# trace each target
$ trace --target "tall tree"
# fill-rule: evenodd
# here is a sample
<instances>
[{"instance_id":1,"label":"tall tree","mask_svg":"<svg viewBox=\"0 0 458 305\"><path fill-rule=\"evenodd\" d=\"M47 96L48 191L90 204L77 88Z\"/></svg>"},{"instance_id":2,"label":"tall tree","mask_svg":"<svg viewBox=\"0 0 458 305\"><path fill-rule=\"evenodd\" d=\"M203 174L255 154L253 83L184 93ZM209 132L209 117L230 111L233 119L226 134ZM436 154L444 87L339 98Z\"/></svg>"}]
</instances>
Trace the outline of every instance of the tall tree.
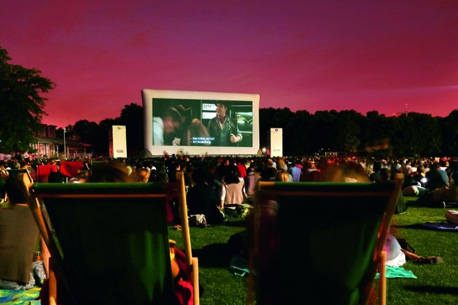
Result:
<instances>
[{"instance_id":1,"label":"tall tree","mask_svg":"<svg viewBox=\"0 0 458 305\"><path fill-rule=\"evenodd\" d=\"M338 146L338 150L351 153L355 153L359 151L358 150L360 143L360 135L361 127L363 120L363 116L359 113L353 110L345 110L338 113L336 124L335 136Z\"/></svg>"},{"instance_id":2,"label":"tall tree","mask_svg":"<svg viewBox=\"0 0 458 305\"><path fill-rule=\"evenodd\" d=\"M43 94L54 88L55 84L50 80L41 76L41 71L34 69L30 69L17 65L9 64L10 59L7 51L0 46L0 152L24 152L30 150L30 144L35 141L34 135L41 130L41 123L43 115L46 115L44 108L46 99Z\"/></svg>"},{"instance_id":3,"label":"tall tree","mask_svg":"<svg viewBox=\"0 0 458 305\"><path fill-rule=\"evenodd\" d=\"M97 145L98 141L99 127L96 123L92 121L90 122L87 120L81 120L77 122L76 122L73 128L73 130L80 138L83 143L89 143L93 145Z\"/></svg>"},{"instance_id":4,"label":"tall tree","mask_svg":"<svg viewBox=\"0 0 458 305\"><path fill-rule=\"evenodd\" d=\"M143 107L134 103L128 104L130 105L125 105L121 112L120 117L115 119L118 124L127 126L126 127L127 149L128 155L133 156L137 155L144 147L144 139L143 116Z\"/></svg>"},{"instance_id":5,"label":"tall tree","mask_svg":"<svg viewBox=\"0 0 458 305\"><path fill-rule=\"evenodd\" d=\"M391 147L390 138L391 133L390 130L390 121L384 114L380 114L376 111L367 112L366 117L362 124L361 129L361 141L363 145L362 149L369 155L378 158L386 157L392 155L392 151Z\"/></svg>"},{"instance_id":6,"label":"tall tree","mask_svg":"<svg viewBox=\"0 0 458 305\"><path fill-rule=\"evenodd\" d=\"M340 148L336 139L338 127L335 123L339 115L337 111L332 110L330 111L316 111L312 119L311 125L311 129L314 131L311 135L311 142L313 146L313 151L317 152L320 151L339 151Z\"/></svg>"},{"instance_id":7,"label":"tall tree","mask_svg":"<svg viewBox=\"0 0 458 305\"><path fill-rule=\"evenodd\" d=\"M260 109L260 143L261 147L269 146L270 140L270 128L283 128L283 135L287 137L283 139L283 149L284 154L291 154L293 144L289 138L290 138L292 127L292 123L291 119L294 115L289 108L275 108Z\"/></svg>"},{"instance_id":8,"label":"tall tree","mask_svg":"<svg viewBox=\"0 0 458 305\"><path fill-rule=\"evenodd\" d=\"M112 126L118 124L114 119L110 119L108 118L101 121L100 120L99 126L98 139L98 143L97 147L94 147L94 154L103 156L107 156L109 153L109 135L112 130Z\"/></svg>"},{"instance_id":9,"label":"tall tree","mask_svg":"<svg viewBox=\"0 0 458 305\"><path fill-rule=\"evenodd\" d=\"M434 156L441 155L441 147L442 143L440 126L440 122L438 117L433 117L429 114L410 112L408 117L411 117L413 121L413 126L417 129L409 135L412 141L413 152L421 156Z\"/></svg>"},{"instance_id":10,"label":"tall tree","mask_svg":"<svg viewBox=\"0 0 458 305\"><path fill-rule=\"evenodd\" d=\"M458 109L451 112L448 116L442 119L441 130L442 128L442 151L444 155L458 156Z\"/></svg>"},{"instance_id":11,"label":"tall tree","mask_svg":"<svg viewBox=\"0 0 458 305\"><path fill-rule=\"evenodd\" d=\"M269 145L270 139L270 128L279 127L281 126L276 126L276 122L275 118L277 111L278 110L271 107L270 107L268 108L259 109L259 114L260 128L259 126L260 147L266 147Z\"/></svg>"},{"instance_id":12,"label":"tall tree","mask_svg":"<svg viewBox=\"0 0 458 305\"><path fill-rule=\"evenodd\" d=\"M316 152L313 151L313 146L310 140L311 135L313 132L310 127L311 125L312 115L308 111L304 110L300 110L295 113L289 120L291 123L291 129L288 133L284 133L284 141L290 142L290 150L288 150L287 155L295 155L297 156L307 154L312 155Z\"/></svg>"}]
</instances>

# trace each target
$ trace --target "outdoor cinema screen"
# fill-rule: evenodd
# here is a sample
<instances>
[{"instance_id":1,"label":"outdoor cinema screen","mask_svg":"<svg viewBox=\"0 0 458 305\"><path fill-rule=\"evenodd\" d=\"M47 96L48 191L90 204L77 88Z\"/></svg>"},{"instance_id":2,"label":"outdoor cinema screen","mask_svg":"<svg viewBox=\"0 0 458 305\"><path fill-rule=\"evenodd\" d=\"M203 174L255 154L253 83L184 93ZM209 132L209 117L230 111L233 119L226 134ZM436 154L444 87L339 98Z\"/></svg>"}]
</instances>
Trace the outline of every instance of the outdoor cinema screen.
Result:
<instances>
[{"instance_id":1,"label":"outdoor cinema screen","mask_svg":"<svg viewBox=\"0 0 458 305\"><path fill-rule=\"evenodd\" d=\"M175 154L179 152L190 155L200 155L204 154L217 155L255 155L259 148L259 94L231 93L163 90L142 89L142 95L144 114L145 147L152 155Z\"/></svg>"}]
</instances>

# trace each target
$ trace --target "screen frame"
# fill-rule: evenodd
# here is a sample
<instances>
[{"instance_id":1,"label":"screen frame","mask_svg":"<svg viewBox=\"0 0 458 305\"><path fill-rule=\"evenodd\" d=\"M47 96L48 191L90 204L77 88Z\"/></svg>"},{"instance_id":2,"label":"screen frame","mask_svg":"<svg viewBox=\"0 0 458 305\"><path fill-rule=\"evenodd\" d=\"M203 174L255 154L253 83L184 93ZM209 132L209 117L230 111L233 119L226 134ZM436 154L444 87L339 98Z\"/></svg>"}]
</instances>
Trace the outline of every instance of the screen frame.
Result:
<instances>
[{"instance_id":1,"label":"screen frame","mask_svg":"<svg viewBox=\"0 0 458 305\"><path fill-rule=\"evenodd\" d=\"M144 120L144 147L154 156L158 156L166 154L203 155L256 155L259 149L259 94L237 93L210 92L198 91L166 90L148 89L141 89L142 96ZM252 102L253 120L252 124L253 128L252 133L252 147L224 146L186 146L188 145L166 146L153 146L152 134L153 110L153 99L173 99L206 100L243 101L247 101Z\"/></svg>"}]
</instances>

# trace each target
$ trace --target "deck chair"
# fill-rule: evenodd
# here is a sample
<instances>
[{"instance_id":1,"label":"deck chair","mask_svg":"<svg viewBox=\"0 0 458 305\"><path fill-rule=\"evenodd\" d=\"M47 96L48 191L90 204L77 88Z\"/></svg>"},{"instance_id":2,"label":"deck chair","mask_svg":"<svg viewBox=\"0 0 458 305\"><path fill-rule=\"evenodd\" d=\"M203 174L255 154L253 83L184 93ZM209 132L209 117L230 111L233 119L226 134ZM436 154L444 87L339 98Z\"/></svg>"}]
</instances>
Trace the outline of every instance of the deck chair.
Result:
<instances>
[{"instance_id":1,"label":"deck chair","mask_svg":"<svg viewBox=\"0 0 458 305\"><path fill-rule=\"evenodd\" d=\"M188 265L194 271L191 279L194 289L194 303L199 305L198 263L197 258L192 258L191 244L187 221L185 189L183 174L178 172L176 182L170 184L148 183L84 183L78 184L32 183L26 175L19 175L18 179L22 181L23 189L42 236L46 243L51 254L49 277L49 304L55 304L61 289L65 289L67 298L59 303L70 304L174 304L174 284L171 271L170 253L165 205L167 196L177 195L180 204L185 250Z\"/></svg>"},{"instance_id":2,"label":"deck chair","mask_svg":"<svg viewBox=\"0 0 458 305\"><path fill-rule=\"evenodd\" d=\"M26 170L9 170L9 176L6 182L5 197L9 204L9 208L0 209L0 279L22 283L17 285L25 286L29 283L31 275L33 258L38 245L39 237L38 228L36 224L17 181L17 175L20 173L28 174Z\"/></svg>"},{"instance_id":3,"label":"deck chair","mask_svg":"<svg viewBox=\"0 0 458 305\"><path fill-rule=\"evenodd\" d=\"M366 304L375 300L385 305L386 299L386 282L383 247L402 184L402 176L398 176L395 181L383 183L260 182L256 193L252 231L252 247L250 252L247 304L267 304ZM373 288L376 271L380 270L379 294Z\"/></svg>"}]
</instances>

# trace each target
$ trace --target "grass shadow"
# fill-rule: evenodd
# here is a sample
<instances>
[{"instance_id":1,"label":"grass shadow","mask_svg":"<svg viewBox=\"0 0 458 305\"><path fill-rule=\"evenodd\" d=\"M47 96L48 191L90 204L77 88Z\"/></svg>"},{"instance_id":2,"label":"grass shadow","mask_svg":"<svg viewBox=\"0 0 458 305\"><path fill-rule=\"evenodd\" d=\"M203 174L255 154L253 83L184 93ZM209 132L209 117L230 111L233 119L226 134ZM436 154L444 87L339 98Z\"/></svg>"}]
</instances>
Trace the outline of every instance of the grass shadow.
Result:
<instances>
[{"instance_id":1,"label":"grass shadow","mask_svg":"<svg viewBox=\"0 0 458 305\"><path fill-rule=\"evenodd\" d=\"M392 224L391 227L395 228L412 229L422 229L431 230L431 229L426 227L421 223L416 223L418 224L402 225L396 225Z\"/></svg>"},{"instance_id":2,"label":"grass shadow","mask_svg":"<svg viewBox=\"0 0 458 305\"><path fill-rule=\"evenodd\" d=\"M200 249L193 250L193 255L198 257L199 261L199 266L205 267L216 268L228 268L229 266L230 260L232 256L228 244L224 243L219 243L217 244L211 244L204 247Z\"/></svg>"},{"instance_id":3,"label":"grass shadow","mask_svg":"<svg viewBox=\"0 0 458 305\"><path fill-rule=\"evenodd\" d=\"M427 207L431 207L424 204L426 203L420 200L419 201L419 197L414 197L414 199L409 198L409 200L404 203L409 207L416 207L420 208Z\"/></svg>"},{"instance_id":4,"label":"grass shadow","mask_svg":"<svg viewBox=\"0 0 458 305\"><path fill-rule=\"evenodd\" d=\"M411 286L409 285L404 287L405 290L409 290L409 291L421 293L436 294L443 294L458 295L458 287L454 287L436 286L424 286L426 285L418 286Z\"/></svg>"},{"instance_id":5,"label":"grass shadow","mask_svg":"<svg viewBox=\"0 0 458 305\"><path fill-rule=\"evenodd\" d=\"M221 224L222 225L230 227L246 227L246 221L247 220L239 218L241 219L230 219L227 221Z\"/></svg>"},{"instance_id":6,"label":"grass shadow","mask_svg":"<svg viewBox=\"0 0 458 305\"><path fill-rule=\"evenodd\" d=\"M435 204L427 200L421 200L420 197L408 197L405 203L408 207L421 208L434 208L432 209L438 208L442 208L444 207L440 204ZM458 208L458 201L445 201L445 208Z\"/></svg>"},{"instance_id":7,"label":"grass shadow","mask_svg":"<svg viewBox=\"0 0 458 305\"><path fill-rule=\"evenodd\" d=\"M453 224L450 224L446 222L439 222L435 223L423 223L407 225L392 225L392 227L399 229L399 228L406 229L426 230L433 231L440 231L445 232L449 231L453 232L454 231L458 231L457 226Z\"/></svg>"}]
</instances>

